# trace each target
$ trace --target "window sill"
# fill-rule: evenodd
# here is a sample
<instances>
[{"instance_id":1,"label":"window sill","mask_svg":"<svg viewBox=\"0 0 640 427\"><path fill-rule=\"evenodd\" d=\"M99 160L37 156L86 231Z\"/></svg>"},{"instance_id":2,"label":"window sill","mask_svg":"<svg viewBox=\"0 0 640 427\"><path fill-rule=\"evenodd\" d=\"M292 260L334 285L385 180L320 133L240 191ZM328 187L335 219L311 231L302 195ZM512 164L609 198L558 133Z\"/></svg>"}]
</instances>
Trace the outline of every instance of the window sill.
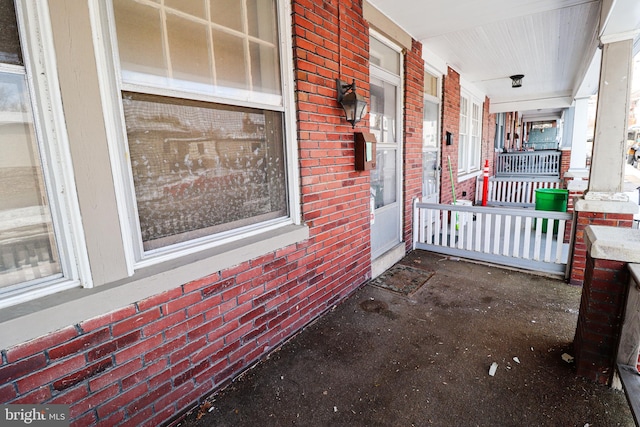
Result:
<instances>
[{"instance_id":1,"label":"window sill","mask_svg":"<svg viewBox=\"0 0 640 427\"><path fill-rule=\"evenodd\" d=\"M116 282L89 289L77 288L61 292L0 310L0 342L3 350L12 346L97 316L108 313L136 302L239 264L285 247L309 239L309 227L297 225L287 225L277 229L236 241L205 251L139 270L132 277Z\"/></svg>"},{"instance_id":2,"label":"window sill","mask_svg":"<svg viewBox=\"0 0 640 427\"><path fill-rule=\"evenodd\" d=\"M482 173L482 171L480 170L469 173L467 173L463 175L458 175L458 179L457 182L462 182L470 179L475 178L481 175Z\"/></svg>"}]
</instances>

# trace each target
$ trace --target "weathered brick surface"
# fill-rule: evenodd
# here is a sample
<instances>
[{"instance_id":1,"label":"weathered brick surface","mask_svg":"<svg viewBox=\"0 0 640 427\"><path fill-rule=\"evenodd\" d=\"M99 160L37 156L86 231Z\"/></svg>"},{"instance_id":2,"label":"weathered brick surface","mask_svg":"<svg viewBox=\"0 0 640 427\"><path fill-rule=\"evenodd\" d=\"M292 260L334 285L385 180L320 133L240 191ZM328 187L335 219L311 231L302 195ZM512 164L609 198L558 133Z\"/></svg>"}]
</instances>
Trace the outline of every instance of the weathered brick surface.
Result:
<instances>
[{"instance_id":1,"label":"weathered brick surface","mask_svg":"<svg viewBox=\"0 0 640 427\"><path fill-rule=\"evenodd\" d=\"M621 329L629 277L627 262L596 259L587 254L585 262L584 279L577 326L573 344L576 361L576 374L602 384L610 384L613 375L618 342Z\"/></svg>"},{"instance_id":2,"label":"weathered brick surface","mask_svg":"<svg viewBox=\"0 0 640 427\"><path fill-rule=\"evenodd\" d=\"M407 250L411 249L413 238L413 224L412 220L413 210L412 205L414 200L422 195L422 153L424 93L424 61L422 57L422 45L418 41L413 41L411 50L405 54L405 101L404 118L405 122L404 149L403 157L404 161L404 177L403 181L404 203L403 235Z\"/></svg>"},{"instance_id":3,"label":"weathered brick surface","mask_svg":"<svg viewBox=\"0 0 640 427\"><path fill-rule=\"evenodd\" d=\"M586 256L587 258L586 247L584 241L584 229L589 225L602 225L625 228L631 228L633 221L633 215L629 214L594 212L586 212L577 212L575 228L575 240L571 262L570 283L576 285L583 285L585 278Z\"/></svg>"},{"instance_id":4,"label":"weathered brick surface","mask_svg":"<svg viewBox=\"0 0 640 427\"><path fill-rule=\"evenodd\" d=\"M450 67L443 79L442 134L441 144L442 148L442 154L441 158L442 164L440 195L441 203L448 204L453 202L452 189L452 182L450 178L449 168L453 171L454 185L457 184L459 128L460 124L460 97L461 93L460 82L460 75ZM452 145L446 145L446 132L452 133L453 141Z\"/></svg>"}]
</instances>

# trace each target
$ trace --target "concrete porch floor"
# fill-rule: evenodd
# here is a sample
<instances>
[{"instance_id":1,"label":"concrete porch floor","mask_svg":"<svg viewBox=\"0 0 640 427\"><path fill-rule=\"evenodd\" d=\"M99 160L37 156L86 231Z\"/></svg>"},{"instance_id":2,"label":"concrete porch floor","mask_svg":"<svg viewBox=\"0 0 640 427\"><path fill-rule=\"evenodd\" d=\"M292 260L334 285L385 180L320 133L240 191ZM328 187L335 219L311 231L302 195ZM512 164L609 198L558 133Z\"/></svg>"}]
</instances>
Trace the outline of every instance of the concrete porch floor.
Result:
<instances>
[{"instance_id":1,"label":"concrete porch floor","mask_svg":"<svg viewBox=\"0 0 640 427\"><path fill-rule=\"evenodd\" d=\"M576 326L581 290L556 279L462 261L423 251L413 251L400 262L404 265L435 272L422 287L408 296L368 284L285 344L281 348L177 423L183 426L523 426L634 426L624 393L575 377L573 365L562 360L563 353L572 354L571 346ZM494 377L488 374L493 362L498 364Z\"/></svg>"}]
</instances>

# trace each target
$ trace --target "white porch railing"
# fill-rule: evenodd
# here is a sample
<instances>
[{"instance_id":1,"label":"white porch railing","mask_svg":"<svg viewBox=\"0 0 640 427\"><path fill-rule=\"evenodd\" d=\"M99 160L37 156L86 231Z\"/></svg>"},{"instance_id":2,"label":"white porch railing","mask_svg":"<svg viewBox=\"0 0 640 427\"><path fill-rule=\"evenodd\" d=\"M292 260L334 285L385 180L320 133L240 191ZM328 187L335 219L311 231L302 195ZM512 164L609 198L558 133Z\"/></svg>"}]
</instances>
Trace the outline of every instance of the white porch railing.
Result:
<instances>
[{"instance_id":1,"label":"white porch railing","mask_svg":"<svg viewBox=\"0 0 640 427\"><path fill-rule=\"evenodd\" d=\"M519 152L499 153L496 160L495 171L496 176L549 176L560 177L560 166L561 152L554 150L548 151L541 151Z\"/></svg>"},{"instance_id":2,"label":"white porch railing","mask_svg":"<svg viewBox=\"0 0 640 427\"><path fill-rule=\"evenodd\" d=\"M414 205L414 249L419 249L493 263L548 273L566 275L569 256L569 239L565 239L565 229L573 214L561 212L542 211L527 209L513 209L422 203L415 200Z\"/></svg>"},{"instance_id":3,"label":"white porch railing","mask_svg":"<svg viewBox=\"0 0 640 427\"><path fill-rule=\"evenodd\" d=\"M626 306L618 348L617 359L617 368L621 381L629 402L636 425L640 425L640 377L639 373L640 361L640 283L639 279L640 269L640 265L636 264L629 264L630 276L629 280Z\"/></svg>"},{"instance_id":4,"label":"white porch railing","mask_svg":"<svg viewBox=\"0 0 640 427\"><path fill-rule=\"evenodd\" d=\"M489 177L487 204L489 206L535 207L535 190L543 188L560 188L562 182L559 178L545 177ZM482 203L483 185L483 177L479 176L477 179L475 202L478 206Z\"/></svg>"}]
</instances>

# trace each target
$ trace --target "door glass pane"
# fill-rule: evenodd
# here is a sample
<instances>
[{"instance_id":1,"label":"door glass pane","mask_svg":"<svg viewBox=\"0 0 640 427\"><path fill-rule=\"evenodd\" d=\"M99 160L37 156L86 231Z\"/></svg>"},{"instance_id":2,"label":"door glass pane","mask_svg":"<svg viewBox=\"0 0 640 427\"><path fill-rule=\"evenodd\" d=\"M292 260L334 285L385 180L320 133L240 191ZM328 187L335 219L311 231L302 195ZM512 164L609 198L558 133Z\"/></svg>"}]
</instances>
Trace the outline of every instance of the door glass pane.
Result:
<instances>
[{"instance_id":1,"label":"door glass pane","mask_svg":"<svg viewBox=\"0 0 640 427\"><path fill-rule=\"evenodd\" d=\"M6 287L11 285L61 274L61 268L57 251L48 197L44 185L43 173L36 139L25 76L16 74L0 73L0 143L0 212L0 287Z\"/></svg>"},{"instance_id":2,"label":"door glass pane","mask_svg":"<svg viewBox=\"0 0 640 427\"><path fill-rule=\"evenodd\" d=\"M391 143L396 142L396 86L372 77L370 85L370 105L370 130L376 137L378 143Z\"/></svg>"},{"instance_id":3,"label":"door glass pane","mask_svg":"<svg viewBox=\"0 0 640 427\"><path fill-rule=\"evenodd\" d=\"M0 62L15 65L22 65L23 63L19 39L18 29L15 12L14 4L14 0L0 0Z\"/></svg>"},{"instance_id":4,"label":"door glass pane","mask_svg":"<svg viewBox=\"0 0 640 427\"><path fill-rule=\"evenodd\" d=\"M378 149L376 159L376 169L371 174L371 187L372 195L375 200L375 209L379 208L395 202L397 198L396 191L396 149Z\"/></svg>"},{"instance_id":5,"label":"door glass pane","mask_svg":"<svg viewBox=\"0 0 640 427\"><path fill-rule=\"evenodd\" d=\"M426 198L436 194L438 192L437 183L437 151L424 151L423 154L423 194Z\"/></svg>"},{"instance_id":6,"label":"door glass pane","mask_svg":"<svg viewBox=\"0 0 640 427\"><path fill-rule=\"evenodd\" d=\"M143 246L146 251L281 217L287 216L285 164L283 145L283 115L278 112L125 92L122 96Z\"/></svg>"},{"instance_id":7,"label":"door glass pane","mask_svg":"<svg viewBox=\"0 0 640 427\"><path fill-rule=\"evenodd\" d=\"M426 95L430 95L434 97L438 97L438 87L437 89L438 78L435 76L427 72L425 72L425 80L424 84L425 88L425 93Z\"/></svg>"},{"instance_id":8,"label":"door glass pane","mask_svg":"<svg viewBox=\"0 0 640 427\"><path fill-rule=\"evenodd\" d=\"M398 75L400 74L400 56L398 52L371 36L370 41L370 61L371 63L388 71L393 74Z\"/></svg>"},{"instance_id":9,"label":"door glass pane","mask_svg":"<svg viewBox=\"0 0 640 427\"><path fill-rule=\"evenodd\" d=\"M423 132L423 146L434 148L437 146L438 138L438 126L439 128L438 114L439 104L431 102L425 100L424 105Z\"/></svg>"}]
</instances>

